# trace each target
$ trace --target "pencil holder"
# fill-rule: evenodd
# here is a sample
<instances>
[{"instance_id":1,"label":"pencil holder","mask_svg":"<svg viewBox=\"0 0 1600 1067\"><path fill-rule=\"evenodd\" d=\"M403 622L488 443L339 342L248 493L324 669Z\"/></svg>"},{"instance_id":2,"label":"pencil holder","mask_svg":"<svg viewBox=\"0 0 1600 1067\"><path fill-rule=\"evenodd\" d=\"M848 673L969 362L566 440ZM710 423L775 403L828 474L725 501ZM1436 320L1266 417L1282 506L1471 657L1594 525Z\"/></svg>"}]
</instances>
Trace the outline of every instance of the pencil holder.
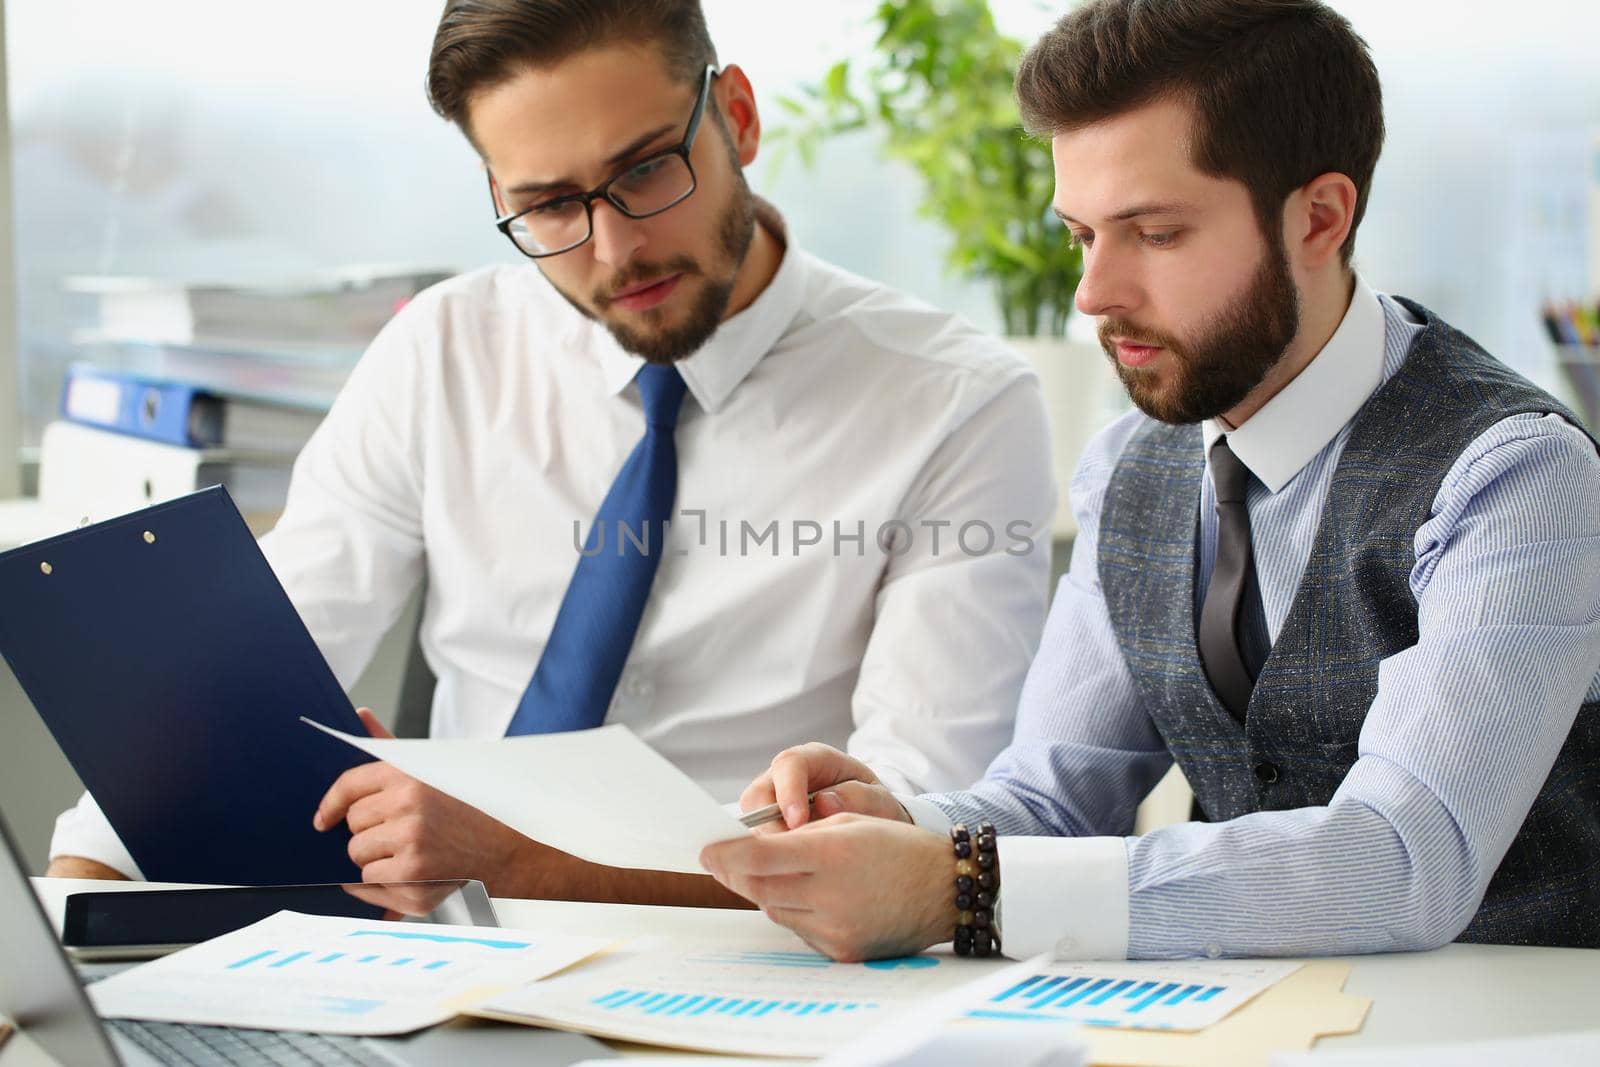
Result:
<instances>
[{"instance_id":1,"label":"pencil holder","mask_svg":"<svg viewBox=\"0 0 1600 1067\"><path fill-rule=\"evenodd\" d=\"M1590 430L1600 432L1600 344L1558 344L1551 347L1562 375L1568 385L1578 415L1583 418Z\"/></svg>"}]
</instances>

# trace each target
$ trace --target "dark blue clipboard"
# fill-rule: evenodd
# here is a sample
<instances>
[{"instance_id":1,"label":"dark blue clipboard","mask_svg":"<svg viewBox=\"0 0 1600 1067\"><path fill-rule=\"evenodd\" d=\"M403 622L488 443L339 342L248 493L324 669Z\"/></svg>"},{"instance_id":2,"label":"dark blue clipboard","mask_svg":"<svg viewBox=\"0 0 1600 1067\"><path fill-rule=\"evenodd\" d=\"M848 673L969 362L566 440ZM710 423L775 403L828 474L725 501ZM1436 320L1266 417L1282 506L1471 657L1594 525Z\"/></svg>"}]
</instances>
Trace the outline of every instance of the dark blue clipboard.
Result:
<instances>
[{"instance_id":1,"label":"dark blue clipboard","mask_svg":"<svg viewBox=\"0 0 1600 1067\"><path fill-rule=\"evenodd\" d=\"M346 853L349 835L344 826L319 834L310 823L319 800L338 775L369 757L297 721L303 715L349 733L366 731L223 487L215 487L0 554L0 653L145 876L151 880L239 885L355 881L360 873Z\"/></svg>"}]
</instances>

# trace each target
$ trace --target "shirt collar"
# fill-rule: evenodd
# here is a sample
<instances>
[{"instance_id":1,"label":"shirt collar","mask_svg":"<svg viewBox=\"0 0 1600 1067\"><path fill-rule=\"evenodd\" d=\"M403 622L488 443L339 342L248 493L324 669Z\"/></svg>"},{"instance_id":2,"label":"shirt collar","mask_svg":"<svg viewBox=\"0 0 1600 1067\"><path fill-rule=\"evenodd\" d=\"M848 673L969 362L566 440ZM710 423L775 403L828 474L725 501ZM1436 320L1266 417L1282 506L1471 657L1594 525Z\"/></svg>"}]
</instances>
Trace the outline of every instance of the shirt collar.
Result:
<instances>
[{"instance_id":1,"label":"shirt collar","mask_svg":"<svg viewBox=\"0 0 1600 1067\"><path fill-rule=\"evenodd\" d=\"M1230 430L1213 418L1202 425L1206 456L1217 439L1225 435L1235 456L1274 494L1279 491L1337 436L1382 382L1385 354L1385 323L1383 310L1377 295L1357 275L1350 305L1339 327L1307 367L1239 428Z\"/></svg>"},{"instance_id":2,"label":"shirt collar","mask_svg":"<svg viewBox=\"0 0 1600 1067\"><path fill-rule=\"evenodd\" d=\"M697 352L675 364L702 411L714 414L788 329L800 309L804 288L804 256L787 246L786 224L774 207L757 198L757 220L785 245L777 272L751 304L724 322ZM642 363L639 357L625 351L602 325L590 322L592 342L596 347L607 393L619 394L633 379Z\"/></svg>"}]
</instances>

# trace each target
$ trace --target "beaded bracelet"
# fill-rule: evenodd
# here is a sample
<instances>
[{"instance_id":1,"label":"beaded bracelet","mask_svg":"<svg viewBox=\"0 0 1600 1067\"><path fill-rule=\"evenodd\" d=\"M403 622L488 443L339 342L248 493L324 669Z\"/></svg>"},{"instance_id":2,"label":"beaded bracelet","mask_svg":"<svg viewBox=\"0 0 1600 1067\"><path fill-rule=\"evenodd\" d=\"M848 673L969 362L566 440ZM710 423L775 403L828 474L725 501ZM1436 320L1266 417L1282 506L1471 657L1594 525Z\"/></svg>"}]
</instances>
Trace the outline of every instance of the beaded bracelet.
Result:
<instances>
[{"instance_id":1,"label":"beaded bracelet","mask_svg":"<svg viewBox=\"0 0 1600 1067\"><path fill-rule=\"evenodd\" d=\"M1000 885L999 867L995 831L991 823L985 822L979 825L975 841L964 824L956 824L950 830L956 862L955 904L959 914L954 933L954 947L957 955L987 957L1001 950L1000 934L994 923L994 906Z\"/></svg>"}]
</instances>

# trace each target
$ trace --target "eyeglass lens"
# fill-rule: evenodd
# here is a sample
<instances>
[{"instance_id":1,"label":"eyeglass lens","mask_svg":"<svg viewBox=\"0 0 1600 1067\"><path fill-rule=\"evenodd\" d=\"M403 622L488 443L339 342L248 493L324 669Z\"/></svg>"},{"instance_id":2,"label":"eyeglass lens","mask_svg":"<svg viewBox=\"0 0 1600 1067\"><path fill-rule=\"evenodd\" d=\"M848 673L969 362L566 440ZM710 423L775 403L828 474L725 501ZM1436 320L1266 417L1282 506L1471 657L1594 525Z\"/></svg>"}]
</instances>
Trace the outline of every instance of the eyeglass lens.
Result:
<instances>
[{"instance_id":1,"label":"eyeglass lens","mask_svg":"<svg viewBox=\"0 0 1600 1067\"><path fill-rule=\"evenodd\" d=\"M606 188L605 199L632 217L645 217L665 210L688 196L694 189L694 177L685 160L677 153L667 153L644 161L617 176ZM536 207L515 219L508 227L513 239L526 253L545 254L584 243L590 235L590 212L580 198L557 200L546 206Z\"/></svg>"}]
</instances>

